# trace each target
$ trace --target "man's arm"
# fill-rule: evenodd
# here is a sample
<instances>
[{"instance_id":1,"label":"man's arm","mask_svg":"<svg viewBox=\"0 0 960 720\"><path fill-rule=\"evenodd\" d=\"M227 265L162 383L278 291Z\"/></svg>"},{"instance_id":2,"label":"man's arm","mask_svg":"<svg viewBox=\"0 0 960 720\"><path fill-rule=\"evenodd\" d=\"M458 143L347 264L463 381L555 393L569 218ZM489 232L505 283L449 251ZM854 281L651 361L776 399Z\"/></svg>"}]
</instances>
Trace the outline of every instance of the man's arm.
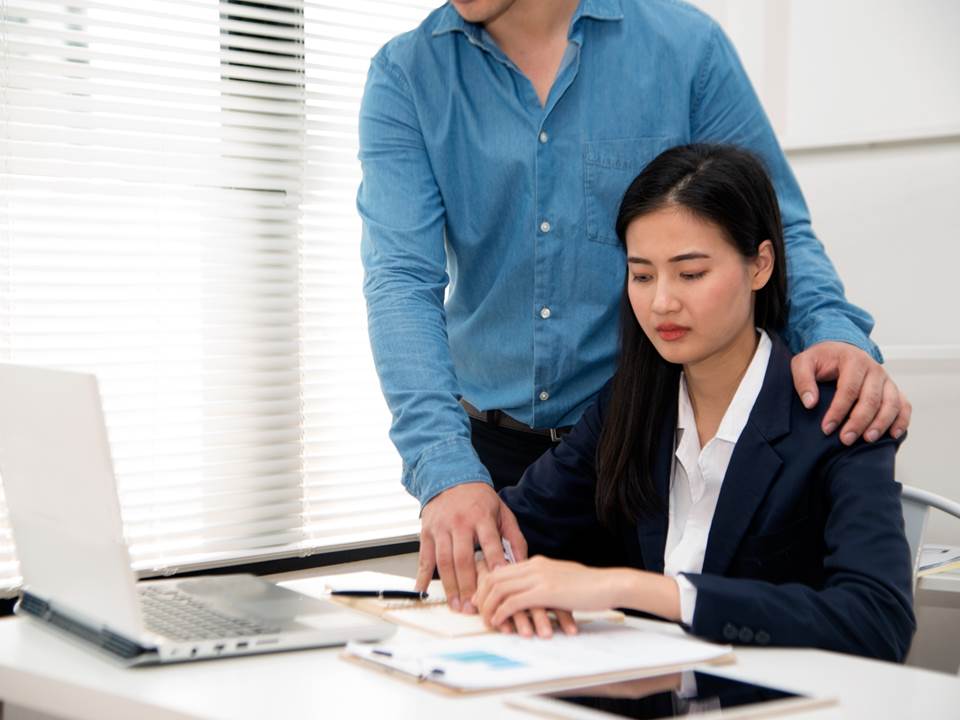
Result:
<instances>
[{"instance_id":1,"label":"man's arm","mask_svg":"<svg viewBox=\"0 0 960 720\"><path fill-rule=\"evenodd\" d=\"M811 226L809 212L798 185L767 118L732 45L719 28L714 26L695 81L691 103L691 137L694 142L726 142L750 149L763 159L777 193L782 217L787 258L788 285L790 306L785 339L798 356L794 366L795 385L806 406L813 407L818 400L816 380L838 380L838 392L823 421L824 432L831 433L847 419L840 431L842 441L849 445L863 432L872 442L889 428L895 437L905 432L910 416L910 405L879 364L883 358L869 336L874 324L870 314L846 301L842 283Z\"/></svg>"},{"instance_id":2,"label":"man's arm","mask_svg":"<svg viewBox=\"0 0 960 720\"><path fill-rule=\"evenodd\" d=\"M501 533L522 551L525 546L511 515L494 493L490 476L471 446L469 419L458 403L459 387L449 350L443 302L447 281L444 236L445 213L441 195L432 169L406 79L381 53L371 63L360 114L360 157L363 173L357 203L363 221L362 250L370 339L377 371L393 420L390 434L403 460L403 484L422 504L421 561L417 585L423 589L438 566L450 604L459 610L458 596L471 597L475 588L474 543L478 538L490 562L502 562Z\"/></svg>"},{"instance_id":3,"label":"man's arm","mask_svg":"<svg viewBox=\"0 0 960 720\"><path fill-rule=\"evenodd\" d=\"M459 388L448 346L443 301L448 280L443 236L445 212L419 127L419 121L401 72L378 55L371 65L360 113L360 157L363 175L357 202L363 225L361 250L365 273L363 289L367 301L369 334L377 371L393 419L391 437L404 460L403 482L408 491L425 504L437 493L457 483L471 480L490 483L490 477L472 449L468 417L457 402Z\"/></svg>"}]
</instances>

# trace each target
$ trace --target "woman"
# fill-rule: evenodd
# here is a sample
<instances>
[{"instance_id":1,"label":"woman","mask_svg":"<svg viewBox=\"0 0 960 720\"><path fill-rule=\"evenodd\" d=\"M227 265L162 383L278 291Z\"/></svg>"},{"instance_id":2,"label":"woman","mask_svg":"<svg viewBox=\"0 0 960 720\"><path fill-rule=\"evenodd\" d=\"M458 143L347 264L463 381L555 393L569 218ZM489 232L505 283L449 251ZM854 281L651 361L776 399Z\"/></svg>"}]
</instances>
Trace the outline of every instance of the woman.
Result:
<instances>
[{"instance_id":1,"label":"woman","mask_svg":"<svg viewBox=\"0 0 960 720\"><path fill-rule=\"evenodd\" d=\"M899 442L888 438L847 447L820 429L821 417L834 395L834 384L822 384L818 410L807 411L793 390L790 353L776 333L786 321L786 269L777 198L759 161L746 152L729 146L693 145L670 149L649 164L626 191L616 224L627 255L619 366L615 376L564 442L529 468L518 486L501 491L518 520L531 551L546 556L486 573L473 600L490 626L504 628L511 617L524 618L521 630L529 629L524 610L549 607L563 611L623 607L682 622L692 633L715 641L816 647L902 661L914 631L909 550L903 533L899 486L894 479L894 457ZM566 612L559 613L565 630L575 631ZM551 631L538 622L541 636Z\"/></svg>"}]
</instances>

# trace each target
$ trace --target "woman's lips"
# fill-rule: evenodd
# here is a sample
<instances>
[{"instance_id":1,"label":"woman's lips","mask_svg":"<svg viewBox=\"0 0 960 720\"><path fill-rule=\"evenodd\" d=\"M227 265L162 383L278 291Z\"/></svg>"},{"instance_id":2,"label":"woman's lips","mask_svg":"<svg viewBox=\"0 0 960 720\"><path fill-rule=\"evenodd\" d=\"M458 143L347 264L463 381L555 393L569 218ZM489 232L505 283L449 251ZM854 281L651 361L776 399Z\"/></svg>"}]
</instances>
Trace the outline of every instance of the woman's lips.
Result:
<instances>
[{"instance_id":1,"label":"woman's lips","mask_svg":"<svg viewBox=\"0 0 960 720\"><path fill-rule=\"evenodd\" d=\"M664 324L656 326L656 331L661 338L666 341L675 341L680 339L688 333L690 328L671 324Z\"/></svg>"}]
</instances>

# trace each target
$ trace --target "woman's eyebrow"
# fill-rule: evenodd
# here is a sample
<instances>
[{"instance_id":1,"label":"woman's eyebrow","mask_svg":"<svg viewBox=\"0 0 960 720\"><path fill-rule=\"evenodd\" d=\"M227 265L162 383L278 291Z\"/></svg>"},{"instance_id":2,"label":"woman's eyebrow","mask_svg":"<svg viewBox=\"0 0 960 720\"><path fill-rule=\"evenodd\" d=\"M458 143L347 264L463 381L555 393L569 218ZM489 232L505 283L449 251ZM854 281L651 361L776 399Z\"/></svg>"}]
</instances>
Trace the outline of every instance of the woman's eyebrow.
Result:
<instances>
[{"instance_id":1,"label":"woman's eyebrow","mask_svg":"<svg viewBox=\"0 0 960 720\"><path fill-rule=\"evenodd\" d=\"M667 262L679 262L698 259L707 259L711 258L708 254L700 252L691 252L682 254L669 258ZM645 264L652 265L653 263L648 259L642 257L632 256L628 256L627 261L630 263Z\"/></svg>"}]
</instances>

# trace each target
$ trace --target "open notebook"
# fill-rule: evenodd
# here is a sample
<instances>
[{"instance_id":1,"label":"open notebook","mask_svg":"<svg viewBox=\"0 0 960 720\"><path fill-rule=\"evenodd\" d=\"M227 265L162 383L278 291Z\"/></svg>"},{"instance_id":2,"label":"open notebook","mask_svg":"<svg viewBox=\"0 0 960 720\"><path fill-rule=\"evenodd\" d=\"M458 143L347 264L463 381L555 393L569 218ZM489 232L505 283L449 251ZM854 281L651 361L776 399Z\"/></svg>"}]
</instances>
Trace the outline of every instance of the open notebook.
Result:
<instances>
[{"instance_id":1,"label":"open notebook","mask_svg":"<svg viewBox=\"0 0 960 720\"><path fill-rule=\"evenodd\" d=\"M413 589L414 580L406 577L376 572L358 572L319 578L311 578L289 581L279 584L302 593L326 598L354 609L369 613L396 624L412 627L436 636L449 638L481 635L492 632L478 615L466 615L452 612L447 606L442 586L439 581L433 581L429 588L429 599L424 601L410 600L382 600L375 598L328 597L331 590L352 589ZM578 612L573 614L578 624L590 623L600 620L611 622L622 622L623 614L613 610L600 612Z\"/></svg>"}]
</instances>

